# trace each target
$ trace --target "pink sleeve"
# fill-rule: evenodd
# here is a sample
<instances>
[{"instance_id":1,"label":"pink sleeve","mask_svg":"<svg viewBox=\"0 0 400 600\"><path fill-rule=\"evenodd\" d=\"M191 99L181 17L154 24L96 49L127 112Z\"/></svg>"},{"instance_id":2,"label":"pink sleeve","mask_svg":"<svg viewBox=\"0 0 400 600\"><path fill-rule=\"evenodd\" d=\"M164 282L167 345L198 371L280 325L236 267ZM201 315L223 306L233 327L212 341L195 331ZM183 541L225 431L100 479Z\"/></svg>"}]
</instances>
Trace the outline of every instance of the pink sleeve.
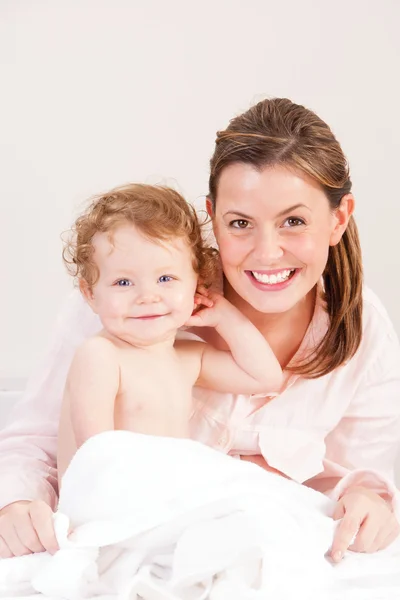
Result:
<instances>
[{"instance_id":1,"label":"pink sleeve","mask_svg":"<svg viewBox=\"0 0 400 600\"><path fill-rule=\"evenodd\" d=\"M54 509L57 502L57 478L56 463L58 424L65 380L75 350L84 338L99 329L99 324L86 305L78 292L74 292L69 299L57 322L50 346L41 366L29 381L23 397L12 412L7 425L0 433L0 508L19 500L31 500L40 499L46 502Z\"/></svg>"},{"instance_id":2,"label":"pink sleeve","mask_svg":"<svg viewBox=\"0 0 400 600\"><path fill-rule=\"evenodd\" d=\"M329 492L332 497L338 499L351 486L355 485L370 488L384 497L391 499L395 508L399 505L399 493L394 483L395 476L394 469L400 441L400 353L399 344L395 336L387 336L376 360L366 373L357 392L351 401L346 412L338 424L326 438L326 451L324 463L324 472L307 482L309 486L324 492Z\"/></svg>"}]
</instances>

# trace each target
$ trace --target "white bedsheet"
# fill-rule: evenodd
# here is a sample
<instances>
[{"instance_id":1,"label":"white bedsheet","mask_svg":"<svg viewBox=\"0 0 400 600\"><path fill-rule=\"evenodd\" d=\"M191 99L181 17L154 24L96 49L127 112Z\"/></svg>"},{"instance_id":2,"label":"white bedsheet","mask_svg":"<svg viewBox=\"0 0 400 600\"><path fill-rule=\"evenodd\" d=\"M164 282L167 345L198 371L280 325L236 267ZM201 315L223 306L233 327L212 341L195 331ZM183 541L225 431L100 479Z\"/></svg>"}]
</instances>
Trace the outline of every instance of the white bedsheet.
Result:
<instances>
[{"instance_id":1,"label":"white bedsheet","mask_svg":"<svg viewBox=\"0 0 400 600\"><path fill-rule=\"evenodd\" d=\"M224 455L193 441L168 439L117 431L104 433L89 440L76 454L64 478L55 525L61 550L52 557L46 553L0 561L0 596L4 598L57 599L80 600L84 598L125 598L131 600L304 600L392 600L400 598L400 545L397 541L386 551L372 555L348 554L339 566L324 558L332 540L335 524L328 516L332 508L328 499L322 495L250 464ZM67 536L70 526L74 532Z\"/></svg>"}]
</instances>

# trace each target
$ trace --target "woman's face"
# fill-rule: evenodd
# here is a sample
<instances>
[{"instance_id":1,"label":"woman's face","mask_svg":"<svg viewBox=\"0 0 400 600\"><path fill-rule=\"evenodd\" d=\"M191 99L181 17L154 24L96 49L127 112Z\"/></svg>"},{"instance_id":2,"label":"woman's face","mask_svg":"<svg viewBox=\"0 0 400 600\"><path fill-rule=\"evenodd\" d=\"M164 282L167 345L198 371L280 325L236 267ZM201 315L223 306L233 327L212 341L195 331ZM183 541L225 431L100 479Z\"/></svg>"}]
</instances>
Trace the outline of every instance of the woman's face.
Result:
<instances>
[{"instance_id":1,"label":"woman's face","mask_svg":"<svg viewBox=\"0 0 400 600\"><path fill-rule=\"evenodd\" d=\"M256 310L263 313L281 313L290 310L312 290L321 277L327 261L329 246L337 244L344 232L353 209L354 200L351 194L344 196L339 208L332 212L327 198L319 185L305 174L282 167L266 168L260 171L247 164L235 163L222 170L218 185L216 204L213 220L214 231L219 247L224 274L234 291Z\"/></svg>"}]
</instances>

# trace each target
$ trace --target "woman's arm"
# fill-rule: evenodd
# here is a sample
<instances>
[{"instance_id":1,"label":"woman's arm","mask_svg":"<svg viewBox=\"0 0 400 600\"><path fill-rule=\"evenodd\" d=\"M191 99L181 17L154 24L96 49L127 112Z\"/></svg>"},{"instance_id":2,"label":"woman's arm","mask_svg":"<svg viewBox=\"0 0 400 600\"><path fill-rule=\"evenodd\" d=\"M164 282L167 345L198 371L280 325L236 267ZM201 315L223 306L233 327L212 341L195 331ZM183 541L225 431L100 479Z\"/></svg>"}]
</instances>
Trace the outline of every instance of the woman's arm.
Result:
<instances>
[{"instance_id":1,"label":"woman's arm","mask_svg":"<svg viewBox=\"0 0 400 600\"><path fill-rule=\"evenodd\" d=\"M352 486L364 486L386 498L393 498L397 492L394 482L394 469L400 443L400 351L397 343L389 346L365 376L363 383L352 400L346 412L339 423L325 439L326 453L324 463L324 472L308 481L307 485L323 492L329 492L335 497L339 497Z\"/></svg>"},{"instance_id":2,"label":"woman's arm","mask_svg":"<svg viewBox=\"0 0 400 600\"><path fill-rule=\"evenodd\" d=\"M340 503L336 516L342 519L332 550L343 554L359 529L362 534L356 542L355 549L362 551L372 551L377 549L377 543L381 542L380 547L386 546L384 538L386 532L388 543L398 531L394 518L399 504L399 494L394 483L394 469L400 441L400 354L399 343L394 335L386 335L374 362L365 373L362 383L341 420L332 432L326 438L326 451L323 473L308 481L306 485L329 494ZM374 535L373 528L381 533ZM387 528L382 520L388 521Z\"/></svg>"},{"instance_id":3,"label":"woman's arm","mask_svg":"<svg viewBox=\"0 0 400 600\"><path fill-rule=\"evenodd\" d=\"M0 557L24 554L45 549L55 543L52 528L48 527L51 511L57 505L57 473L56 468L57 436L61 402L67 374L75 350L85 337L91 335L99 329L99 322L85 303L78 292L74 292L61 312L56 324L52 342L41 367L31 378L22 399L17 405L11 415L7 426L0 433L0 481L0 537L4 539L4 544L0 544ZM13 529L17 529L21 544L14 539Z\"/></svg>"}]
</instances>

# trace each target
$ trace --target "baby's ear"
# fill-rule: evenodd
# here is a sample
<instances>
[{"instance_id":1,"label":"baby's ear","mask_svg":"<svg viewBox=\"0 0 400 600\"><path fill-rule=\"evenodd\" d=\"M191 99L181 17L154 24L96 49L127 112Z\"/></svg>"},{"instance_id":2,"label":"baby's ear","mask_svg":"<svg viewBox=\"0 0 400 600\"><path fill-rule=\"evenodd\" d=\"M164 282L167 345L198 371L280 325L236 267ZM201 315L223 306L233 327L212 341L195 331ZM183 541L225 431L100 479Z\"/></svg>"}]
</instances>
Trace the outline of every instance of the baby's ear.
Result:
<instances>
[{"instance_id":1,"label":"baby's ear","mask_svg":"<svg viewBox=\"0 0 400 600\"><path fill-rule=\"evenodd\" d=\"M204 295L206 296L210 287L210 285L204 281L205 280L199 277L195 293L195 297L200 294L200 295Z\"/></svg>"},{"instance_id":2,"label":"baby's ear","mask_svg":"<svg viewBox=\"0 0 400 600\"><path fill-rule=\"evenodd\" d=\"M199 288L203 287L204 285L203 279L199 276L197 281L196 292L197 293L199 292Z\"/></svg>"},{"instance_id":3,"label":"baby's ear","mask_svg":"<svg viewBox=\"0 0 400 600\"><path fill-rule=\"evenodd\" d=\"M94 311L95 312L96 312L94 304L95 300L93 291L93 287L89 285L87 281L83 279L79 279L79 288L84 298Z\"/></svg>"}]
</instances>

